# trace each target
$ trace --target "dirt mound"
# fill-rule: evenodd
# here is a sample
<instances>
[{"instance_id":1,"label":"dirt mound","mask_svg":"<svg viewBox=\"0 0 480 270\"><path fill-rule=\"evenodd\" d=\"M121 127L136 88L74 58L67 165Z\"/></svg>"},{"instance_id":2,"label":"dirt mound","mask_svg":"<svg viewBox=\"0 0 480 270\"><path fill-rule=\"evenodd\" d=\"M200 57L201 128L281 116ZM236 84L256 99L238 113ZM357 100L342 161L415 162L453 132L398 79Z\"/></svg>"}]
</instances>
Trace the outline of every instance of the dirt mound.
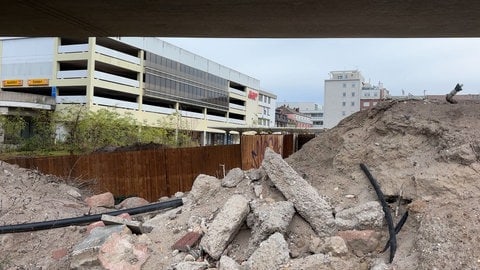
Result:
<instances>
[{"instance_id":1,"label":"dirt mound","mask_svg":"<svg viewBox=\"0 0 480 270\"><path fill-rule=\"evenodd\" d=\"M136 237L124 228L112 229L121 232L114 237L102 236L106 244L100 247L99 255L93 252L92 261L77 269L101 269L101 265L130 265L134 269L324 269L480 269L480 251L476 246L480 239L480 199L478 195L480 189L480 102L464 101L454 104L411 100L380 103L370 110L359 112L343 120L338 126L319 135L285 161L271 151L267 153L261 169L246 171L232 169L224 179L203 175L198 176L190 193L175 195L183 198L184 205L175 209L136 216L135 220L152 229ZM61 183L56 178L0 163L0 225L56 219L110 211L102 208L87 208L81 190ZM0 269L68 269L74 263L83 264L76 255L86 239L94 237L83 225L43 231L0 235ZM371 184L359 167L360 162L366 164L386 195L396 223L405 212L409 211L409 218L397 237L397 252L392 264L388 264L388 252L380 253L388 239L382 210Z\"/></svg>"},{"instance_id":2,"label":"dirt mound","mask_svg":"<svg viewBox=\"0 0 480 270\"><path fill-rule=\"evenodd\" d=\"M392 199L399 195L413 203L402 207L410 208L412 214L405 227L399 235L397 256L393 263L400 269L476 269L480 267L480 251L476 247L479 240L480 228L477 224L480 219L480 200L478 196L480 188L480 105L478 101L464 101L454 105L440 102L436 103L426 101L410 100L385 102L370 110L359 112L345 119L336 127L322 134L308 143L299 151L288 158L287 162L321 193L329 198L337 211L368 201L375 200L376 196L370 184L359 168L360 163L366 164L379 182L384 193ZM392 203L392 210L396 209L396 203ZM405 210L400 207L400 213Z\"/></svg>"}]
</instances>

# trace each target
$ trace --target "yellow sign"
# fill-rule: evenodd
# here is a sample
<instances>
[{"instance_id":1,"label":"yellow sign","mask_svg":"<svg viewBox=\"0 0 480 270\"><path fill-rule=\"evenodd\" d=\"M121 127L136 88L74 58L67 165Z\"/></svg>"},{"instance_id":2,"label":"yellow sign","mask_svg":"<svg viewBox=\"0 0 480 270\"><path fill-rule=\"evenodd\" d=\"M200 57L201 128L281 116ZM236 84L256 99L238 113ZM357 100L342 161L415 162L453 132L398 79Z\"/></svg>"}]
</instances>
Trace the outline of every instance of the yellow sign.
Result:
<instances>
[{"instance_id":1,"label":"yellow sign","mask_svg":"<svg viewBox=\"0 0 480 270\"><path fill-rule=\"evenodd\" d=\"M31 79L29 80L28 81L28 85L31 86L42 86L47 85L49 84L49 80L47 79Z\"/></svg>"},{"instance_id":2,"label":"yellow sign","mask_svg":"<svg viewBox=\"0 0 480 270\"><path fill-rule=\"evenodd\" d=\"M4 87L15 86L23 86L23 80L4 80L3 79L2 84Z\"/></svg>"}]
</instances>

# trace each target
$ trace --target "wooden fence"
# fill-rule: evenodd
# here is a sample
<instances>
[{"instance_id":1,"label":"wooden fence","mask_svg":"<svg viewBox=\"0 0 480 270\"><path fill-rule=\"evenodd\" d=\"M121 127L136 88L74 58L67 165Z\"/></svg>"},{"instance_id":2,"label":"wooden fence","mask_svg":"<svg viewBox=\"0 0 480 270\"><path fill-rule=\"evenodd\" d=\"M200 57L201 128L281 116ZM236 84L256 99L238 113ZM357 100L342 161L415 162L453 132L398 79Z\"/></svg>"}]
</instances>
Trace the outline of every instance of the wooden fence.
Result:
<instances>
[{"instance_id":1,"label":"wooden fence","mask_svg":"<svg viewBox=\"0 0 480 270\"><path fill-rule=\"evenodd\" d=\"M228 145L196 147L192 148L158 149L131 151L123 151L104 153L95 153L87 155L76 155L53 157L21 158L9 159L5 161L29 169L36 169L45 174L55 175L73 181L94 181L93 188L95 192L111 191L115 196L140 196L150 201L154 201L163 196L170 196L179 191L185 192L190 190L196 177L200 174L205 174L223 178L223 169L226 173L233 168L239 167L245 170L257 168L261 165L266 147L270 147L285 158L292 154L295 150L295 140L293 134L286 135L266 135L242 136L240 145Z\"/></svg>"},{"instance_id":2,"label":"wooden fence","mask_svg":"<svg viewBox=\"0 0 480 270\"><path fill-rule=\"evenodd\" d=\"M284 135L266 135L244 136L241 137L241 151L242 169L247 170L253 168L259 168L263 160L265 149L268 147L272 148L274 151L282 155L283 158L286 158L294 152L294 134L286 134Z\"/></svg>"},{"instance_id":3,"label":"wooden fence","mask_svg":"<svg viewBox=\"0 0 480 270\"><path fill-rule=\"evenodd\" d=\"M129 196L133 195L142 197L150 201L155 201L162 196L169 196L178 191L189 191L196 177L200 174L206 174L223 178L223 165L226 171L236 167L241 167L240 145L224 145L220 146L211 146L187 148L144 150L123 152L97 153L86 155L79 155L52 157L26 158L16 158L5 161L25 168L36 169L46 174L50 174L79 181L92 180L96 182L93 186L95 192L111 191L115 196Z\"/></svg>"}]
</instances>

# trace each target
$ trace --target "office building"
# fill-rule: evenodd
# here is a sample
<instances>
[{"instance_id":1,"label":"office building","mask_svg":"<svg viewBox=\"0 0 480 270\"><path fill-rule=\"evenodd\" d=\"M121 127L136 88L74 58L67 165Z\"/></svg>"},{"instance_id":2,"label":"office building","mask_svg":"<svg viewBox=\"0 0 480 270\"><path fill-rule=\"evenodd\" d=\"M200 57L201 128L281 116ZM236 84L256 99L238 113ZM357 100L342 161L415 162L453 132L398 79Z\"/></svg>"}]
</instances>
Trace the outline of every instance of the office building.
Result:
<instances>
[{"instance_id":1,"label":"office building","mask_svg":"<svg viewBox=\"0 0 480 270\"><path fill-rule=\"evenodd\" d=\"M150 126L158 126L162 119L177 112L181 115L184 123L201 145L224 143L226 140L224 131L214 127L246 127L258 124L273 125L276 95L260 89L260 81L256 79L156 38L125 37L111 38L70 38L50 37L48 38L10 38L0 40L0 76L2 83L0 95L0 111L4 114L21 107L27 110L61 110L67 106L82 104L89 110L97 110L101 108L110 108L122 113L128 112L140 122ZM229 138L229 141L238 141L238 138Z\"/></svg>"}]
</instances>

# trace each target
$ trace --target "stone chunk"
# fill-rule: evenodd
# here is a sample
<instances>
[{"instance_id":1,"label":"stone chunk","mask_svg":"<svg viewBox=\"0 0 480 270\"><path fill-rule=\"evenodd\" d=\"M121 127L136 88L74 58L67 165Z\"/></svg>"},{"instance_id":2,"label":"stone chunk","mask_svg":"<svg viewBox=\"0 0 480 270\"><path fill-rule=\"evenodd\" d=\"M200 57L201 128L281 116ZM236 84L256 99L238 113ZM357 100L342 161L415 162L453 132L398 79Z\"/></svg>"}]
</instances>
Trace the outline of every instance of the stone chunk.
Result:
<instances>
[{"instance_id":1,"label":"stone chunk","mask_svg":"<svg viewBox=\"0 0 480 270\"><path fill-rule=\"evenodd\" d=\"M325 239L325 242L322 248L324 252L324 253L328 253L334 256L343 256L347 254L348 252L348 248L343 238L342 238L338 236L332 236L334 237L329 237Z\"/></svg>"},{"instance_id":2,"label":"stone chunk","mask_svg":"<svg viewBox=\"0 0 480 270\"><path fill-rule=\"evenodd\" d=\"M188 232L188 233L178 240L172 247L172 249L181 251L185 252L189 250L196 245L202 236L200 233L196 232Z\"/></svg>"},{"instance_id":3,"label":"stone chunk","mask_svg":"<svg viewBox=\"0 0 480 270\"><path fill-rule=\"evenodd\" d=\"M191 190L187 199L191 201L191 203L197 203L208 202L209 198L211 198L216 195L218 191L221 187L221 181L215 177L202 174L197 176L194 182Z\"/></svg>"},{"instance_id":4,"label":"stone chunk","mask_svg":"<svg viewBox=\"0 0 480 270\"><path fill-rule=\"evenodd\" d=\"M319 236L330 236L336 233L336 227L333 215L332 207L318 194L317 190L299 175L284 161L280 155L276 153L270 148L266 148L265 155L262 165L268 176L279 190L280 190L287 199L293 203L297 211L312 227Z\"/></svg>"},{"instance_id":5,"label":"stone chunk","mask_svg":"<svg viewBox=\"0 0 480 270\"><path fill-rule=\"evenodd\" d=\"M240 270L241 268L241 267L236 261L231 258L227 256L223 255L224 256L221 256L218 267L219 270Z\"/></svg>"},{"instance_id":6,"label":"stone chunk","mask_svg":"<svg viewBox=\"0 0 480 270\"><path fill-rule=\"evenodd\" d=\"M337 213L335 219L336 224L339 230L354 230L352 229L361 230L375 228L381 228L384 224L384 213L381 206L379 202L375 201L371 201L352 208L345 209Z\"/></svg>"},{"instance_id":7,"label":"stone chunk","mask_svg":"<svg viewBox=\"0 0 480 270\"><path fill-rule=\"evenodd\" d=\"M287 201L283 201L279 202L276 202L272 204L263 204L254 202L250 204L253 211L253 217L252 236L249 242L249 250L253 251L258 245L260 243L276 232L285 233L293 217L295 210L292 203Z\"/></svg>"},{"instance_id":8,"label":"stone chunk","mask_svg":"<svg viewBox=\"0 0 480 270\"><path fill-rule=\"evenodd\" d=\"M120 209L126 208L126 209L138 207L143 206L149 204L149 202L143 198L139 197L129 197L124 200L117 205L117 208Z\"/></svg>"},{"instance_id":9,"label":"stone chunk","mask_svg":"<svg viewBox=\"0 0 480 270\"><path fill-rule=\"evenodd\" d=\"M381 238L381 234L375 231L371 230L363 230L359 231L355 230L349 230L347 231L339 231L337 235L344 239L347 244L352 251L357 254L365 254L370 253L374 251L378 248L380 239Z\"/></svg>"},{"instance_id":10,"label":"stone chunk","mask_svg":"<svg viewBox=\"0 0 480 270\"><path fill-rule=\"evenodd\" d=\"M239 168L232 168L227 174L222 180L222 181L221 185L224 187L230 187L228 188L235 187L244 179L245 175L243 171Z\"/></svg>"},{"instance_id":11,"label":"stone chunk","mask_svg":"<svg viewBox=\"0 0 480 270\"><path fill-rule=\"evenodd\" d=\"M261 243L259 247L250 257L245 264L246 270L264 270L279 269L281 265L285 264L289 259L289 252L288 245L281 233L275 233L266 240Z\"/></svg>"},{"instance_id":12,"label":"stone chunk","mask_svg":"<svg viewBox=\"0 0 480 270\"><path fill-rule=\"evenodd\" d=\"M284 270L296 269L315 270L330 270L334 269L351 270L356 270L361 269L360 264L352 260L344 260L340 258L336 257L329 256L324 254L316 254L297 259L292 260L287 264L279 269Z\"/></svg>"},{"instance_id":13,"label":"stone chunk","mask_svg":"<svg viewBox=\"0 0 480 270\"><path fill-rule=\"evenodd\" d=\"M201 241L201 246L210 256L216 260L218 260L229 243L233 238L246 218L246 217L250 210L248 201L243 195L233 195L225 204L209 226L208 230Z\"/></svg>"},{"instance_id":14,"label":"stone chunk","mask_svg":"<svg viewBox=\"0 0 480 270\"><path fill-rule=\"evenodd\" d=\"M74 247L72 252L71 269L89 269L89 267L95 267L100 266L100 262L98 259L98 253L101 247L108 237L114 233L124 231L129 232L129 229L124 225L114 225L106 227L100 227L94 228L88 236L81 242Z\"/></svg>"},{"instance_id":15,"label":"stone chunk","mask_svg":"<svg viewBox=\"0 0 480 270\"><path fill-rule=\"evenodd\" d=\"M148 229L144 229L142 225L139 221L134 221L122 218L122 217L103 214L100 219L104 222L105 225L126 225L132 232L136 234L140 234L149 231Z\"/></svg>"},{"instance_id":16,"label":"stone chunk","mask_svg":"<svg viewBox=\"0 0 480 270\"><path fill-rule=\"evenodd\" d=\"M123 231L119 233L113 233L105 242L100 249L98 256L100 262L104 269L140 270L142 265L143 265L150 255L148 249L147 243L140 241L138 237L132 234L128 231Z\"/></svg>"},{"instance_id":17,"label":"stone chunk","mask_svg":"<svg viewBox=\"0 0 480 270\"><path fill-rule=\"evenodd\" d=\"M105 192L107 193L97 194L99 195L94 195L85 199L85 201L89 207L104 207L113 208L115 203L113 194L109 192Z\"/></svg>"},{"instance_id":18,"label":"stone chunk","mask_svg":"<svg viewBox=\"0 0 480 270\"><path fill-rule=\"evenodd\" d=\"M260 168L256 169L251 169L245 172L247 178L253 181L256 181L262 179L266 174L263 168Z\"/></svg>"}]
</instances>

